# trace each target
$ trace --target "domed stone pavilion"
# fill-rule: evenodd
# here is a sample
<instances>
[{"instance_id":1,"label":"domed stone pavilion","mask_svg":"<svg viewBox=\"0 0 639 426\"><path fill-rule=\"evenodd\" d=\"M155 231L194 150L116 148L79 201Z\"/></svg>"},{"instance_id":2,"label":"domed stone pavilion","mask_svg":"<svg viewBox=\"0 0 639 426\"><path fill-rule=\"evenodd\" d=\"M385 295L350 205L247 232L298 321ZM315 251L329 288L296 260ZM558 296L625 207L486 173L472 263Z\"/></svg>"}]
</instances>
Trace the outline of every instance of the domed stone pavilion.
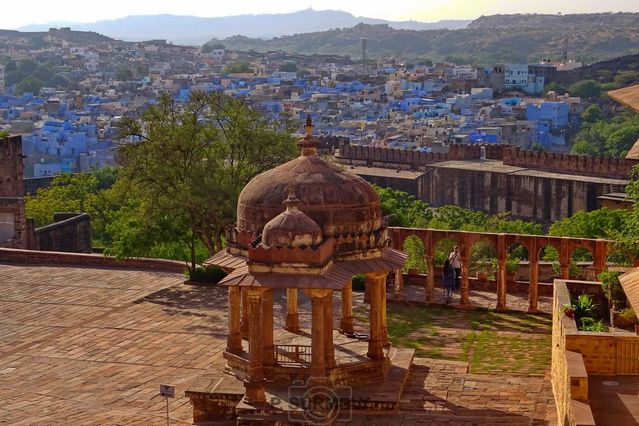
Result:
<instances>
[{"instance_id":1,"label":"domed stone pavilion","mask_svg":"<svg viewBox=\"0 0 639 426\"><path fill-rule=\"evenodd\" d=\"M313 125L308 117L305 127L306 134L298 143L302 150L301 156L257 176L246 185L238 199L236 227L227 233L228 247L208 260L206 264L219 266L230 273L219 284L228 287L229 315L225 374L204 378L187 391L193 405L195 423L234 417L240 422L269 421L280 417L306 419L309 391L319 388L328 389L338 404L324 403L322 418L340 411L341 404L348 407L348 413L393 412L398 409L398 402L414 351L394 348L388 342L386 320L386 278L389 272L401 268L405 260L405 254L389 247L390 240L382 217L379 196L366 181L321 158L316 149L319 142L312 134ZM355 333L352 310L352 276L365 273L370 305L368 333ZM286 314L283 330L274 330L274 292L285 292ZM300 289L310 299L311 313L310 330L299 326L298 298ZM333 298L335 292L341 293L341 314L338 327L334 325Z\"/></svg>"}]
</instances>

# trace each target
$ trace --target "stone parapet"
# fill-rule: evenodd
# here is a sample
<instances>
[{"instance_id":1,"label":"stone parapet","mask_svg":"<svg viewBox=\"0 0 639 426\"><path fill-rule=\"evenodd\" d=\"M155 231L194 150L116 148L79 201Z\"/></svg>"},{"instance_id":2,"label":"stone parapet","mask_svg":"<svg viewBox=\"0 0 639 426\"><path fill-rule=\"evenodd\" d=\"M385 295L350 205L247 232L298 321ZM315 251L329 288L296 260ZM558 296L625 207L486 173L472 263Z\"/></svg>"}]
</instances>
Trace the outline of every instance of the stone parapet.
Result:
<instances>
[{"instance_id":1,"label":"stone parapet","mask_svg":"<svg viewBox=\"0 0 639 426\"><path fill-rule=\"evenodd\" d=\"M87 254L60 252L27 250L4 248L0 248L0 262L35 265L74 266L101 267L132 269L151 270L182 273L187 268L183 262L162 259L142 258L118 259L114 257L109 257L99 254Z\"/></svg>"},{"instance_id":2,"label":"stone parapet","mask_svg":"<svg viewBox=\"0 0 639 426\"><path fill-rule=\"evenodd\" d=\"M567 173L580 175L602 177L606 178L613 177L619 179L629 179L632 169L638 162L637 160L587 156L558 153L540 152L520 149L515 147L507 147L503 149L503 163L507 165L530 168L530 169L547 171L561 173Z\"/></svg>"}]
</instances>

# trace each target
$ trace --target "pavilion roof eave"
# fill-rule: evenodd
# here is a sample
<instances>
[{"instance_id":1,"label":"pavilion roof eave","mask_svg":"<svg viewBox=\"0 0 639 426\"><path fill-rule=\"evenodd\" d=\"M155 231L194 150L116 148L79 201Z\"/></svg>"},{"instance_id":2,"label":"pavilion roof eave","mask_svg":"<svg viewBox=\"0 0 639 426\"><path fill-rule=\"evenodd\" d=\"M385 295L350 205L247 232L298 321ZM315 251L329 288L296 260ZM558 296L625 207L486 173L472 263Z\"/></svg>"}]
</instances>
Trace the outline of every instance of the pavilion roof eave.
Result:
<instances>
[{"instance_id":1,"label":"pavilion roof eave","mask_svg":"<svg viewBox=\"0 0 639 426\"><path fill-rule=\"evenodd\" d=\"M635 312L639 312L639 267L636 267L621 275L619 277L620 282L628 300L631 306L635 311Z\"/></svg>"},{"instance_id":2,"label":"pavilion roof eave","mask_svg":"<svg viewBox=\"0 0 639 426\"><path fill-rule=\"evenodd\" d=\"M341 290L354 274L392 270L402 267L407 255L395 249L386 248L381 258L349 260L336 262L322 274L306 274L300 273L292 274L280 273L250 272L246 264L235 270L218 283L224 286L283 288L307 289L320 288L336 290Z\"/></svg>"},{"instance_id":3,"label":"pavilion roof eave","mask_svg":"<svg viewBox=\"0 0 639 426\"><path fill-rule=\"evenodd\" d=\"M242 256L230 253L226 248L221 250L208 259L202 263L206 266L216 266L228 272L233 271L245 265L247 259Z\"/></svg>"}]
</instances>

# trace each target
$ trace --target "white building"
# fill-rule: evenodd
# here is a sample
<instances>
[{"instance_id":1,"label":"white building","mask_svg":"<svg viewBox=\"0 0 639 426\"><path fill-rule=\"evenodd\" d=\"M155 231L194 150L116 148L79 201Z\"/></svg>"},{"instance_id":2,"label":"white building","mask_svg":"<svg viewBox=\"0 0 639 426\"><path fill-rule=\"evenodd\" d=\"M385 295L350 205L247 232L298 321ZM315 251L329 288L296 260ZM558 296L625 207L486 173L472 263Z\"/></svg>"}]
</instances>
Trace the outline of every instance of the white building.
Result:
<instances>
[{"instance_id":1,"label":"white building","mask_svg":"<svg viewBox=\"0 0 639 426\"><path fill-rule=\"evenodd\" d=\"M528 64L506 64L504 70L504 88L507 90L517 90L522 89L528 85Z\"/></svg>"},{"instance_id":2,"label":"white building","mask_svg":"<svg viewBox=\"0 0 639 426\"><path fill-rule=\"evenodd\" d=\"M90 51L86 52L85 51L84 57L85 63L84 63L86 71L94 72L98 70L99 66L99 60L100 60L98 52Z\"/></svg>"}]
</instances>

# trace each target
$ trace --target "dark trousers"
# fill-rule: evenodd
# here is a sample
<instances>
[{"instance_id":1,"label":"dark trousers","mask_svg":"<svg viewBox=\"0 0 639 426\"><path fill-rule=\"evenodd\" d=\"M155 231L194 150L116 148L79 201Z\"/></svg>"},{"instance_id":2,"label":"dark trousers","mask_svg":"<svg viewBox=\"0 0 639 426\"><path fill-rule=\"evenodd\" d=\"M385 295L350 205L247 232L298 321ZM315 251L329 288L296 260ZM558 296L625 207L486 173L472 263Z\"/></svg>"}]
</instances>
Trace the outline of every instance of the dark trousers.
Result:
<instances>
[{"instance_id":1,"label":"dark trousers","mask_svg":"<svg viewBox=\"0 0 639 426\"><path fill-rule=\"evenodd\" d=\"M456 276L455 277L455 290L457 290L460 288L461 282L461 268L454 268Z\"/></svg>"}]
</instances>

